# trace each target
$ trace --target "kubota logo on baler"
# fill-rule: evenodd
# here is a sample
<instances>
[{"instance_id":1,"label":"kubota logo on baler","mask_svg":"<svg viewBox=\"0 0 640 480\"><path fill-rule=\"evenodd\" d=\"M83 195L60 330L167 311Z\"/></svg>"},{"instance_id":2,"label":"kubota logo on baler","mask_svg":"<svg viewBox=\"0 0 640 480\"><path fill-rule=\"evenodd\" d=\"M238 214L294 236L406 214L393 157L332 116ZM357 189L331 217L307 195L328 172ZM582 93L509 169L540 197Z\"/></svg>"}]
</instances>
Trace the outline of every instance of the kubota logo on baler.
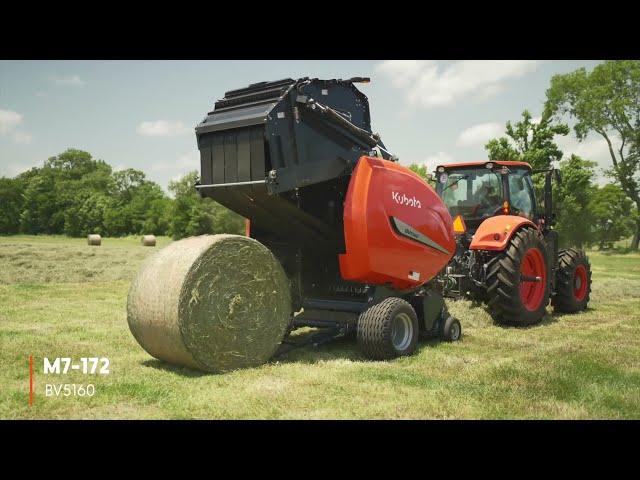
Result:
<instances>
[{"instance_id":1,"label":"kubota logo on baler","mask_svg":"<svg viewBox=\"0 0 640 480\"><path fill-rule=\"evenodd\" d=\"M401 205L405 205L417 208L421 208L421 203L415 196L410 198L405 195L407 194L396 192L392 192L392 197L395 202Z\"/></svg>"}]
</instances>

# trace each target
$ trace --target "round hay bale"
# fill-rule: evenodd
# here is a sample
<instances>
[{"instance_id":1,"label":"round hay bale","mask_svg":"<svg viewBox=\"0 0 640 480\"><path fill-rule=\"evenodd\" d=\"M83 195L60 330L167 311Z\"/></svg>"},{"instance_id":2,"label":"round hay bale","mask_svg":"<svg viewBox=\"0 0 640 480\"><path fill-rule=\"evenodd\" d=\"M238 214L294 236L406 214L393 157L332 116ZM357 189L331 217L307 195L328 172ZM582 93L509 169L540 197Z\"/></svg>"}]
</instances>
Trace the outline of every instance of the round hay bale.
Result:
<instances>
[{"instance_id":1,"label":"round hay bale","mask_svg":"<svg viewBox=\"0 0 640 480\"><path fill-rule=\"evenodd\" d=\"M98 234L89 234L87 238L87 241L88 245L93 246L100 246L101 244L101 236Z\"/></svg>"},{"instance_id":2,"label":"round hay bale","mask_svg":"<svg viewBox=\"0 0 640 480\"><path fill-rule=\"evenodd\" d=\"M145 246L156 246L156 237L153 235L143 235L141 241L142 245Z\"/></svg>"},{"instance_id":3,"label":"round hay bale","mask_svg":"<svg viewBox=\"0 0 640 480\"><path fill-rule=\"evenodd\" d=\"M150 355L167 362L210 372L222 372L239 368L257 366L267 361L275 353L287 330L291 317L292 309L289 282L280 264L267 247L255 240L244 236L225 235L206 235L179 240L160 250L147 259L132 284L128 295L127 316L129 327L136 340Z\"/></svg>"}]
</instances>

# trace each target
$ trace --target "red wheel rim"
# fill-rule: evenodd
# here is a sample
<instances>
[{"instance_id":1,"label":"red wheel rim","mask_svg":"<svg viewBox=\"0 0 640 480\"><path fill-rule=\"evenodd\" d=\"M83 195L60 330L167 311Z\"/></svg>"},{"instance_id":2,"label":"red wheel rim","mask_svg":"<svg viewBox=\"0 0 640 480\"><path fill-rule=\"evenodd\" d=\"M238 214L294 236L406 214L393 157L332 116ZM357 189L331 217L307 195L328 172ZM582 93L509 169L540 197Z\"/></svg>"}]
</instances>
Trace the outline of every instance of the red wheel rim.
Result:
<instances>
[{"instance_id":1,"label":"red wheel rim","mask_svg":"<svg viewBox=\"0 0 640 480\"><path fill-rule=\"evenodd\" d=\"M588 282L587 273L586 269L584 265L577 265L574 276L573 288L574 296L577 301L581 301L585 298L587 290Z\"/></svg>"},{"instance_id":2,"label":"red wheel rim","mask_svg":"<svg viewBox=\"0 0 640 480\"><path fill-rule=\"evenodd\" d=\"M520 295L523 306L530 311L535 311L539 308L544 297L546 286L546 269L544 257L540 250L536 248L532 248L527 251L522 260L520 270L521 278L520 291ZM535 281L536 276L540 278L540 281Z\"/></svg>"}]
</instances>

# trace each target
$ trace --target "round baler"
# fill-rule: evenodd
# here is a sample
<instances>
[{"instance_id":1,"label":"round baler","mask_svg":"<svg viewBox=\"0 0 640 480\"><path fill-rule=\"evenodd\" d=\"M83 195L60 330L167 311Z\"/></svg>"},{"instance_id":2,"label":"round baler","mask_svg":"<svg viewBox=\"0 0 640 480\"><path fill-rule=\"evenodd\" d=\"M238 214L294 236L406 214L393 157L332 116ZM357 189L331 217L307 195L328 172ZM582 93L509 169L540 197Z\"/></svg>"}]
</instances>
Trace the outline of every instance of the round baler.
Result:
<instances>
[{"instance_id":1,"label":"round baler","mask_svg":"<svg viewBox=\"0 0 640 480\"><path fill-rule=\"evenodd\" d=\"M411 170L400 166L371 128L368 100L353 84L369 79L325 80L302 78L259 83L227 92L196 128L201 167L200 178L195 187L202 197L211 198L247 219L246 237L231 235L204 236L179 240L158 252L143 266L129 293L128 320L133 336L148 353L161 360L215 373L264 363L276 352L304 344L285 337L292 331L306 326L318 329L309 342L317 344L337 336L355 336L366 358L387 359L414 353L420 335L437 335L449 341L461 338L460 322L448 314L435 279L456 252L451 216L433 188Z\"/></svg>"}]
</instances>

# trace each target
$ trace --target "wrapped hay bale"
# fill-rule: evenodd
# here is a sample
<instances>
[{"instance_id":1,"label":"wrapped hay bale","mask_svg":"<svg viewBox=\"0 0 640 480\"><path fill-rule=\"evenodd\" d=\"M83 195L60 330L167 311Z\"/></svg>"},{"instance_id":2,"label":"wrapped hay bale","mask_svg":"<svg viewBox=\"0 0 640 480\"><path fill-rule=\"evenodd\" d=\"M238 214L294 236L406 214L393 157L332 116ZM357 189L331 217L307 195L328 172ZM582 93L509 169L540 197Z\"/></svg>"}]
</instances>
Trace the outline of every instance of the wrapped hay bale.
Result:
<instances>
[{"instance_id":1,"label":"wrapped hay bale","mask_svg":"<svg viewBox=\"0 0 640 480\"><path fill-rule=\"evenodd\" d=\"M87 238L87 241L88 245L93 246L100 246L101 244L101 236L98 234L89 234Z\"/></svg>"},{"instance_id":2,"label":"wrapped hay bale","mask_svg":"<svg viewBox=\"0 0 640 480\"><path fill-rule=\"evenodd\" d=\"M238 368L256 366L266 362L276 351L285 334L291 318L291 300L289 282L280 264L267 247L252 238L235 235L205 235L177 241L158 251L145 262L130 288L127 306L127 318L131 332L141 346L151 355L161 360L210 372L222 372Z\"/></svg>"},{"instance_id":3,"label":"wrapped hay bale","mask_svg":"<svg viewBox=\"0 0 640 480\"><path fill-rule=\"evenodd\" d=\"M142 245L145 246L155 246L156 244L156 237L153 235L143 235L141 241Z\"/></svg>"}]
</instances>

